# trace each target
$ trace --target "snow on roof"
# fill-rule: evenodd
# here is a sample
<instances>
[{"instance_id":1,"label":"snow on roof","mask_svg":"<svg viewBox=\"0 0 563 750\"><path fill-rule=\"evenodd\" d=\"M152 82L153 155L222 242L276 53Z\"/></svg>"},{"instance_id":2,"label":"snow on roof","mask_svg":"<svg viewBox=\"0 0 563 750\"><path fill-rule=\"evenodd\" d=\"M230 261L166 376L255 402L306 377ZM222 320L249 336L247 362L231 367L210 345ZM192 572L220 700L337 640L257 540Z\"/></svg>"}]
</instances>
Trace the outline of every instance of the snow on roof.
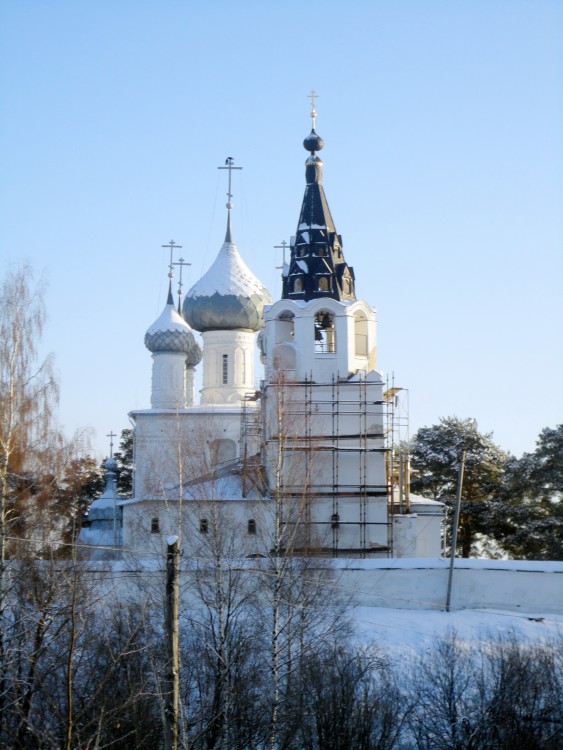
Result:
<instances>
[{"instance_id":1,"label":"snow on roof","mask_svg":"<svg viewBox=\"0 0 563 750\"><path fill-rule=\"evenodd\" d=\"M243 489L242 480L240 474L236 473L225 476L202 481L196 484L190 485L186 490L183 497L187 500L201 501L213 499L225 501L240 501L257 499L258 495L252 485L251 480L246 482L245 493L243 497Z\"/></svg>"},{"instance_id":2,"label":"snow on roof","mask_svg":"<svg viewBox=\"0 0 563 750\"><path fill-rule=\"evenodd\" d=\"M171 304L166 304L162 312L155 322L147 329L147 335L152 335L152 334L164 331L176 331L183 332L192 330Z\"/></svg>"},{"instance_id":3,"label":"snow on roof","mask_svg":"<svg viewBox=\"0 0 563 750\"><path fill-rule=\"evenodd\" d=\"M267 290L248 267L240 255L234 243L225 241L214 262L205 274L191 288L186 296L195 299L201 297L209 297L217 293L221 295L248 296L255 294L264 295L271 303L271 298Z\"/></svg>"},{"instance_id":4,"label":"snow on roof","mask_svg":"<svg viewBox=\"0 0 563 750\"><path fill-rule=\"evenodd\" d=\"M409 500L411 505L419 505L438 506L443 507L444 503L427 498L409 492Z\"/></svg>"},{"instance_id":5,"label":"snow on roof","mask_svg":"<svg viewBox=\"0 0 563 750\"><path fill-rule=\"evenodd\" d=\"M190 355L188 364L195 366L201 359L201 350L195 339L191 328L175 309L173 304L168 302L161 314L154 323L150 326L145 335L145 345L152 353L163 352L178 352Z\"/></svg>"}]
</instances>

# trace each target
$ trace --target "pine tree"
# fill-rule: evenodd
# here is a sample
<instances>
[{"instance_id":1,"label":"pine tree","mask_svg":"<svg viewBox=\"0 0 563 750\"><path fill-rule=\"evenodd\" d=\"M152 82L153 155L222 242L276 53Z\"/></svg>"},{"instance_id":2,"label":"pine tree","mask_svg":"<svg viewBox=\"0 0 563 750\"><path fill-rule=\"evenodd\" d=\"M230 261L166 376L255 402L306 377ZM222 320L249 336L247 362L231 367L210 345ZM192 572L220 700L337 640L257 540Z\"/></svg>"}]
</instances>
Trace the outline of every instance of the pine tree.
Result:
<instances>
[{"instance_id":1,"label":"pine tree","mask_svg":"<svg viewBox=\"0 0 563 750\"><path fill-rule=\"evenodd\" d=\"M133 481L134 459L134 430L129 428L122 430L119 448L114 454L118 469L117 490L120 495L125 498L129 498L133 496Z\"/></svg>"},{"instance_id":2,"label":"pine tree","mask_svg":"<svg viewBox=\"0 0 563 750\"><path fill-rule=\"evenodd\" d=\"M480 433L476 419L460 419L456 417L441 418L440 424L420 429L414 437L412 449L412 466L414 474L411 484L413 492L442 501L451 506L454 502L458 478L458 471L462 456L465 451L465 466L458 540L463 558L470 556L477 532L488 534L487 516L491 502L498 497L502 483L503 469L509 456L492 441L492 435Z\"/></svg>"}]
</instances>

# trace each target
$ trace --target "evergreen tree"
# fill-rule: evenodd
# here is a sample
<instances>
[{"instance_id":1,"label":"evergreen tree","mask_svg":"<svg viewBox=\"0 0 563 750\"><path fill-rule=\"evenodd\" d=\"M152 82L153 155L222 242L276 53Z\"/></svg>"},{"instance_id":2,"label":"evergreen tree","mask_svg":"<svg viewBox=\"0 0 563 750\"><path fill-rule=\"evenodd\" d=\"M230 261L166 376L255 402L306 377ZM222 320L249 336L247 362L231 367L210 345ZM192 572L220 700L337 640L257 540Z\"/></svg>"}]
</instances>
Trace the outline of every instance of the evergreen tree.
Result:
<instances>
[{"instance_id":1,"label":"evergreen tree","mask_svg":"<svg viewBox=\"0 0 563 750\"><path fill-rule=\"evenodd\" d=\"M73 543L77 538L83 518L92 502L103 493L104 485L104 478L102 469L91 455L77 458L71 458L65 468L63 476L56 493L56 510L63 517L67 519L66 527L64 536L67 543Z\"/></svg>"},{"instance_id":2,"label":"evergreen tree","mask_svg":"<svg viewBox=\"0 0 563 750\"><path fill-rule=\"evenodd\" d=\"M413 492L444 502L451 507L455 499L460 461L465 450L465 465L458 542L463 557L470 557L476 533L489 533L490 503L498 498L503 476L503 468L509 456L492 441L492 435L480 433L476 419L460 419L456 417L441 418L440 424L420 429L414 437L412 448L412 466L414 474L411 484Z\"/></svg>"},{"instance_id":3,"label":"evergreen tree","mask_svg":"<svg viewBox=\"0 0 563 750\"><path fill-rule=\"evenodd\" d=\"M499 501L492 506L491 523L495 531L495 535L510 556L527 559L561 560L563 556L563 424L553 429L544 427L538 439L536 450L532 453L525 453L520 459L512 458L505 465L503 485Z\"/></svg>"},{"instance_id":4,"label":"evergreen tree","mask_svg":"<svg viewBox=\"0 0 563 750\"><path fill-rule=\"evenodd\" d=\"M466 456L458 541L464 558L475 552L477 535L484 540L485 553L490 556L503 555L522 559L559 560L563 555L563 425L542 429L535 452L525 454L519 459L504 452L493 442L490 434L481 434L474 419L461 420L454 417L440 420L440 424L420 429L413 439L412 462L414 474L411 484L413 492L445 502L451 509L455 498L459 465L464 449Z\"/></svg>"},{"instance_id":5,"label":"evergreen tree","mask_svg":"<svg viewBox=\"0 0 563 750\"><path fill-rule=\"evenodd\" d=\"M547 427L542 430L539 436L536 449L532 457L533 464L531 472L531 477L533 484L533 495L538 499L548 501L561 501L563 497L563 423L552 429Z\"/></svg>"},{"instance_id":6,"label":"evergreen tree","mask_svg":"<svg viewBox=\"0 0 563 750\"><path fill-rule=\"evenodd\" d=\"M119 448L114 454L118 469L118 474L116 487L119 494L125 498L130 498L133 494L134 447L134 430L129 428L122 430Z\"/></svg>"}]
</instances>

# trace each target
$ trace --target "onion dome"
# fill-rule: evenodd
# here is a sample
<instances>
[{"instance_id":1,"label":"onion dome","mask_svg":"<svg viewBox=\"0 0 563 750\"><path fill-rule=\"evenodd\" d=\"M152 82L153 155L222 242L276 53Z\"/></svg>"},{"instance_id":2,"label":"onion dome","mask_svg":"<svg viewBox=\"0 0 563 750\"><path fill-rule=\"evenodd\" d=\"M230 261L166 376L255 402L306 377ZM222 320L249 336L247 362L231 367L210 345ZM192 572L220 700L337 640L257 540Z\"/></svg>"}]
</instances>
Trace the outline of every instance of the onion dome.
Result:
<instances>
[{"instance_id":1,"label":"onion dome","mask_svg":"<svg viewBox=\"0 0 563 750\"><path fill-rule=\"evenodd\" d=\"M323 140L316 132L314 128L313 128L308 136L304 139L303 144L304 148L308 151L310 151L312 155L317 151L319 151L323 148L324 144Z\"/></svg>"},{"instance_id":2,"label":"onion dome","mask_svg":"<svg viewBox=\"0 0 563 750\"><path fill-rule=\"evenodd\" d=\"M171 289L169 289L167 304L158 319L150 326L145 335L144 343L148 350L154 353L184 353L186 357L186 365L195 366L201 361L202 355L201 348L195 340L193 332L189 326L175 309Z\"/></svg>"},{"instance_id":3,"label":"onion dome","mask_svg":"<svg viewBox=\"0 0 563 750\"><path fill-rule=\"evenodd\" d=\"M247 266L241 257L232 239L229 213L225 241L215 261L206 273L188 292L183 302L183 316L193 329L202 332L213 330L243 330L258 331L263 325L262 316L264 305L271 304L272 299L268 291Z\"/></svg>"},{"instance_id":4,"label":"onion dome","mask_svg":"<svg viewBox=\"0 0 563 750\"><path fill-rule=\"evenodd\" d=\"M107 472L111 472L113 473L117 472L117 463L113 457L114 456L110 456L105 459L102 464L102 468Z\"/></svg>"},{"instance_id":5,"label":"onion dome","mask_svg":"<svg viewBox=\"0 0 563 750\"><path fill-rule=\"evenodd\" d=\"M121 499L118 494L116 489L117 469L117 464L113 456L109 456L102 463L102 468L105 474L105 486L102 495L95 499L92 503L88 511L88 518L90 522L108 520L113 520L115 513L115 504Z\"/></svg>"}]
</instances>

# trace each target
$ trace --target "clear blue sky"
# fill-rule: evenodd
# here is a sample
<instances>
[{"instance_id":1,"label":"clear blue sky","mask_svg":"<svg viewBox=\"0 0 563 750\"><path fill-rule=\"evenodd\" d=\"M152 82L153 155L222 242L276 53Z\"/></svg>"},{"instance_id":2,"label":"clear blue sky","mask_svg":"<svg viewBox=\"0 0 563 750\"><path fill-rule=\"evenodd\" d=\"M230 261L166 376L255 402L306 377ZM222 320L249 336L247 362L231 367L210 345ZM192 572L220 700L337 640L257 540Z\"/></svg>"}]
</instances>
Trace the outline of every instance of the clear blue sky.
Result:
<instances>
[{"instance_id":1,"label":"clear blue sky","mask_svg":"<svg viewBox=\"0 0 563 750\"><path fill-rule=\"evenodd\" d=\"M49 323L43 345L55 354L61 381L60 419L67 431L93 426L98 453L107 452L106 433L127 427L129 410L149 407L151 361L142 337L165 303L167 254L160 246L174 237L191 263L189 286L207 269L222 244L225 226L225 173L216 169L230 155L245 169L234 176L234 238L245 260L278 299L280 251L272 249L295 232L304 184L304 138L310 128L308 91L319 92L317 129L324 140L324 186L347 261L355 267L358 294L378 309L378 367L410 392L410 433L445 416L475 417L502 447L518 455L533 448L540 429L563 422L562 246L563 180L563 3L558 0L393 0L282 2L157 0L0 0L0 273L24 258L49 277Z\"/></svg>"}]
</instances>

